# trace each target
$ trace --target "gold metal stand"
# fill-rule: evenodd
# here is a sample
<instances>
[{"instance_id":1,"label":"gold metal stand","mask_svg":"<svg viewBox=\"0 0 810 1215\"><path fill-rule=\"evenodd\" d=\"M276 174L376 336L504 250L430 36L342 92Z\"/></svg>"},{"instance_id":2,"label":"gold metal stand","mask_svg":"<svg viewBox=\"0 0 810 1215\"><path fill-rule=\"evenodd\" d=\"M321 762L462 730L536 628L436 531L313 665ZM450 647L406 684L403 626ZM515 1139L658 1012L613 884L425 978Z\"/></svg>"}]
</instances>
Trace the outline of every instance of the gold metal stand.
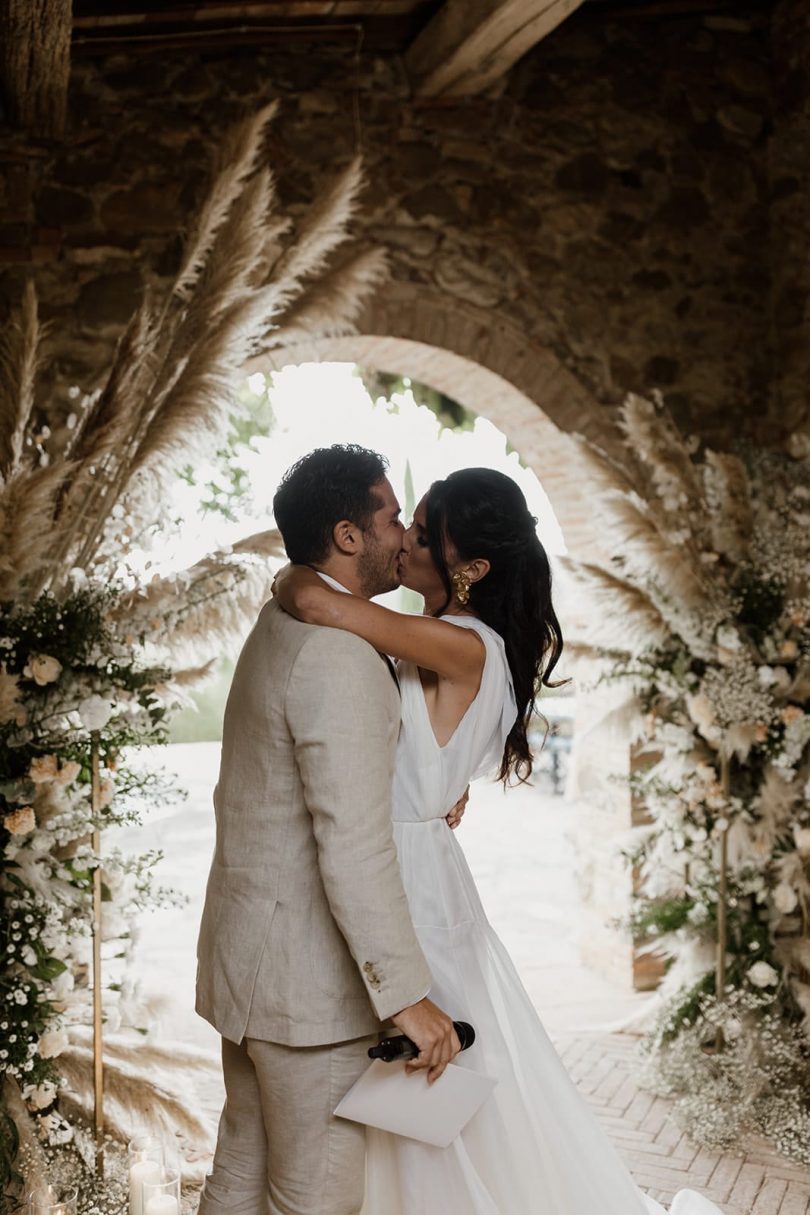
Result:
<instances>
[{"instance_id":1,"label":"gold metal stand","mask_svg":"<svg viewBox=\"0 0 810 1215\"><path fill-rule=\"evenodd\" d=\"M103 1146L104 1128L103 1097L104 1092L103 1073L101 942L102 892L102 882L101 867L97 864L93 872L93 955L92 960L93 982L93 1027L94 1101L94 1133L96 1148L95 1162L96 1174L101 1178L104 1173L104 1150ZM96 857L100 856L101 834L98 819L101 808L100 763L98 733L93 733L91 737L91 803L94 820L92 847Z\"/></svg>"},{"instance_id":2,"label":"gold metal stand","mask_svg":"<svg viewBox=\"0 0 810 1215\"><path fill-rule=\"evenodd\" d=\"M725 999L726 976L727 924L728 841L728 826L720 835L719 873L718 890L715 983L716 998L719 1003ZM730 761L724 755L721 759L721 785L726 801L730 791ZM719 1051L724 1045L723 1027L717 1026L715 1038L715 1049Z\"/></svg>"}]
</instances>

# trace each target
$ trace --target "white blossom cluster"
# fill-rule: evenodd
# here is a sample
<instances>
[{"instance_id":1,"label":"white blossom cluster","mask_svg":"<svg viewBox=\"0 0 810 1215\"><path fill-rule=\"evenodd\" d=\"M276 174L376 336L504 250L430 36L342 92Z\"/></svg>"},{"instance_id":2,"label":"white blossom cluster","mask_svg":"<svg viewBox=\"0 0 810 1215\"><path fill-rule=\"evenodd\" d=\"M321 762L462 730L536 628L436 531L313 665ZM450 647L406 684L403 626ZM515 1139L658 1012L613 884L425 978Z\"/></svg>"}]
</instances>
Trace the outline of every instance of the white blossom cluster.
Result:
<instances>
[{"instance_id":1,"label":"white blossom cluster","mask_svg":"<svg viewBox=\"0 0 810 1215\"><path fill-rule=\"evenodd\" d=\"M637 1078L642 1085L674 1099L674 1117L698 1143L720 1149L737 1146L746 1135L766 1135L784 1156L810 1165L810 1112L806 1101L810 1070L806 1039L798 1027L785 1022L763 992L730 989L720 1001L711 996L704 997L695 1021L675 1032L665 1013L651 1038L641 1046ZM756 986L761 989L775 983L776 976L763 971ZM718 1044L718 1028L723 1036Z\"/></svg>"},{"instance_id":2,"label":"white blossom cluster","mask_svg":"<svg viewBox=\"0 0 810 1215\"><path fill-rule=\"evenodd\" d=\"M618 630L615 650L591 643L611 668L607 678L624 679L643 709L631 783L649 821L631 831L624 850L640 877L630 925L668 964L658 994L668 1025L651 1039L651 1065L683 1099L695 1135L705 1143L722 1141L746 1090L742 1063L748 1051L763 1059L772 1045L771 1079L784 1041L794 1079L803 1064L804 1099L800 1100L784 1074L779 1098L756 1114L758 1128L799 1157L810 1161L810 944L810 620L810 459L758 453L746 458L708 452L699 461L649 404L635 400L626 411L626 428L644 467L634 482L644 499L632 503L626 492L624 554L616 562L620 574L669 630L662 642L659 622L645 647L626 653ZM712 1027L719 903L723 897L728 926L723 1016L734 999L742 1001L737 1028L741 1048L713 1072L694 1063ZM723 1030L730 1042L735 1028L731 1022Z\"/></svg>"},{"instance_id":3,"label":"white blossom cluster","mask_svg":"<svg viewBox=\"0 0 810 1215\"><path fill-rule=\"evenodd\" d=\"M39 635L36 649L19 656L13 636L0 638L0 739L13 757L15 777L0 783L0 971L4 999L0 1023L0 1073L16 1081L42 1142L61 1149L73 1139L74 1127L59 1110L59 1058L69 1045L71 1028L92 1022L92 887L94 870L101 869L103 1017L108 1032L126 1025L147 1031L151 1018L128 971L136 936L135 917L150 898L150 871L156 854L129 859L111 853L96 855L89 841L94 828L119 821L117 745L103 747L99 803L101 820L95 820L89 776L90 735L136 741L153 730L149 708L142 704L137 679L122 687L132 666L133 649L108 632L101 643L82 658L93 665L76 673L68 661L53 657L70 638ZM122 772L129 788L145 788L127 768ZM21 771L18 757L30 755Z\"/></svg>"}]
</instances>

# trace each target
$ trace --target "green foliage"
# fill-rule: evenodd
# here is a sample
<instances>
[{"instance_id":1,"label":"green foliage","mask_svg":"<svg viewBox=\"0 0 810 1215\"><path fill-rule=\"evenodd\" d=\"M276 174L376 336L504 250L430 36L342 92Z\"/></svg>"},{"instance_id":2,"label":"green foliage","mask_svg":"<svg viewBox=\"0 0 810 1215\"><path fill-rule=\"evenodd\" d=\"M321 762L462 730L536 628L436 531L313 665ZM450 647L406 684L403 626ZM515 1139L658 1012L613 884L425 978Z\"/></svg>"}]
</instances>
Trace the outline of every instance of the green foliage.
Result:
<instances>
[{"instance_id":1,"label":"green foliage","mask_svg":"<svg viewBox=\"0 0 810 1215\"><path fill-rule=\"evenodd\" d=\"M251 448L254 438L267 438L273 431L276 424L269 391L272 385L272 376L266 376L264 390L256 394L245 380L240 387L237 398L239 406L229 414L229 428L223 445L216 451L214 461L217 473L203 485L204 495L200 503L202 514L217 514L234 523L238 517L237 506L243 509L249 498L250 484L248 471L241 462L245 449ZM180 472L181 479L191 486L199 486L197 470L189 463Z\"/></svg>"},{"instance_id":2,"label":"green foliage","mask_svg":"<svg viewBox=\"0 0 810 1215\"><path fill-rule=\"evenodd\" d=\"M673 932L684 926L688 921L689 912L694 904L691 899L683 897L648 902L640 901L640 905L636 907L629 918L628 925L635 937L644 937L652 934Z\"/></svg>"},{"instance_id":3,"label":"green foliage","mask_svg":"<svg viewBox=\"0 0 810 1215\"><path fill-rule=\"evenodd\" d=\"M193 707L188 707L173 715L169 732L169 742L174 743L221 741L224 708L233 675L234 661L223 657L217 665L215 676L192 694Z\"/></svg>"},{"instance_id":4,"label":"green foliage","mask_svg":"<svg viewBox=\"0 0 810 1215\"><path fill-rule=\"evenodd\" d=\"M428 386L399 375L363 368L357 368L357 373L360 377L369 395L374 400L382 396L391 403L392 397L410 390L416 403L430 409L436 415L441 427L458 432L473 430L475 423L476 415L454 399L439 391Z\"/></svg>"}]
</instances>

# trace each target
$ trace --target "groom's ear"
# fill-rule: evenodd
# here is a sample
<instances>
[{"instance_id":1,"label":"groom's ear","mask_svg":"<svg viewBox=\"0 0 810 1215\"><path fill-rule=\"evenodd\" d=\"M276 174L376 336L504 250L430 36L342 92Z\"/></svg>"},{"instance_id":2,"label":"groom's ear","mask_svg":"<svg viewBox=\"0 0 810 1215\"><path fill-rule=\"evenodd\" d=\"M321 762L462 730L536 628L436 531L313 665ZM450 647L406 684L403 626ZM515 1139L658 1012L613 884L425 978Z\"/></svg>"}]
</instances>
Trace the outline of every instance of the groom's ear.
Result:
<instances>
[{"instance_id":1,"label":"groom's ear","mask_svg":"<svg viewBox=\"0 0 810 1215\"><path fill-rule=\"evenodd\" d=\"M360 531L355 524L348 520L340 520L333 529L332 539L337 551L345 555L355 555L359 550L361 538Z\"/></svg>"}]
</instances>

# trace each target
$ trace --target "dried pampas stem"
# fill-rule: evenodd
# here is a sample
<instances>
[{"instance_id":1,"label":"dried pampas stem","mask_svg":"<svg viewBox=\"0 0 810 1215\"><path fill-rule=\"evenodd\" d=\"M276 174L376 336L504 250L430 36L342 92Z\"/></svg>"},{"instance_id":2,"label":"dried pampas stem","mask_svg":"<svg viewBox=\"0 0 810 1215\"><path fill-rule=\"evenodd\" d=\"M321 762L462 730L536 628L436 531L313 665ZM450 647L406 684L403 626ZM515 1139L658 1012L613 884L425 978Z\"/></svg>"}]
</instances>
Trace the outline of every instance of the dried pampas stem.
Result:
<instances>
[{"instance_id":1,"label":"dried pampas stem","mask_svg":"<svg viewBox=\"0 0 810 1215\"><path fill-rule=\"evenodd\" d=\"M213 1128L211 1123L196 1112L200 1103L194 1082L197 1062L180 1057L175 1066L164 1066L159 1071L153 1058L146 1067L141 1065L136 1044L127 1057L120 1050L116 1058L105 1051L105 1110L109 1132L126 1141L138 1128L153 1129L158 1133L185 1136L201 1148L211 1146ZM60 1055L60 1070L68 1085L68 1096L87 1118L93 1105L93 1056L90 1047L74 1045Z\"/></svg>"},{"instance_id":2,"label":"dried pampas stem","mask_svg":"<svg viewBox=\"0 0 810 1215\"><path fill-rule=\"evenodd\" d=\"M0 338L0 477L6 478L21 467L25 433L30 422L34 406L34 385L39 362L39 353L41 337L35 289L32 280L27 280L19 317L13 318Z\"/></svg>"},{"instance_id":3,"label":"dried pampas stem","mask_svg":"<svg viewBox=\"0 0 810 1215\"><path fill-rule=\"evenodd\" d=\"M288 347L316 336L337 337L353 332L362 307L371 291L385 281L389 273L386 255L383 250L370 250L353 258L338 269L322 278L316 287L298 304L289 310L281 324L267 333L265 345L270 348Z\"/></svg>"},{"instance_id":4,"label":"dried pampas stem","mask_svg":"<svg viewBox=\"0 0 810 1215\"><path fill-rule=\"evenodd\" d=\"M620 426L630 447L648 468L656 491L661 499L680 497L680 502L668 510L700 508L702 500L702 488L697 471L683 437L665 408L632 393L627 397L620 410Z\"/></svg>"},{"instance_id":5,"label":"dried pampas stem","mask_svg":"<svg viewBox=\"0 0 810 1215\"><path fill-rule=\"evenodd\" d=\"M68 448L71 468L45 512L40 568L28 567L23 580L29 593L66 587L70 568L100 568L114 560L119 541L108 523L114 511L122 518L151 509L155 495L178 461L210 449L228 425L238 379L249 359L300 334L342 334L352 331L366 296L385 278L384 256L373 249L332 266L332 255L346 239L363 179L359 161L353 161L314 203L291 235L291 216L280 215L272 173L261 164L266 130L278 107L271 103L237 127L222 145L218 172L187 241L178 274L162 305L156 307L147 291L119 342L107 383L85 415ZM24 319L7 355L0 381L6 400L4 439L0 435L0 455L12 463L30 414L36 334L35 297L31 288L24 303Z\"/></svg>"},{"instance_id":6,"label":"dried pampas stem","mask_svg":"<svg viewBox=\"0 0 810 1215\"><path fill-rule=\"evenodd\" d=\"M245 185L258 166L268 126L277 115L279 102L275 101L263 107L235 128L226 138L220 147L215 165L216 177L189 235L179 271L171 291L181 299L188 297L205 264L214 242Z\"/></svg>"},{"instance_id":7,"label":"dried pampas stem","mask_svg":"<svg viewBox=\"0 0 810 1215\"><path fill-rule=\"evenodd\" d=\"M598 566L563 557L558 559L560 565L578 590L584 593L588 614L583 626L590 644L636 654L662 643L669 634L669 628L659 612L647 596L635 586Z\"/></svg>"},{"instance_id":8,"label":"dried pampas stem","mask_svg":"<svg viewBox=\"0 0 810 1215\"><path fill-rule=\"evenodd\" d=\"M707 495L711 508L711 537L714 550L736 562L742 562L749 553L753 523L748 478L742 461L733 454L706 451L704 475Z\"/></svg>"},{"instance_id":9,"label":"dried pampas stem","mask_svg":"<svg viewBox=\"0 0 810 1215\"><path fill-rule=\"evenodd\" d=\"M323 270L331 254L344 242L347 226L356 208L358 196L364 183L360 158L356 157L334 181L312 208L298 228L295 241L289 250L283 254L274 268L276 278L282 282L297 282Z\"/></svg>"},{"instance_id":10,"label":"dried pampas stem","mask_svg":"<svg viewBox=\"0 0 810 1215\"><path fill-rule=\"evenodd\" d=\"M284 543L280 532L276 529L269 529L252 534L235 543L232 548L234 554L247 553L259 556L280 557L284 555Z\"/></svg>"}]
</instances>

